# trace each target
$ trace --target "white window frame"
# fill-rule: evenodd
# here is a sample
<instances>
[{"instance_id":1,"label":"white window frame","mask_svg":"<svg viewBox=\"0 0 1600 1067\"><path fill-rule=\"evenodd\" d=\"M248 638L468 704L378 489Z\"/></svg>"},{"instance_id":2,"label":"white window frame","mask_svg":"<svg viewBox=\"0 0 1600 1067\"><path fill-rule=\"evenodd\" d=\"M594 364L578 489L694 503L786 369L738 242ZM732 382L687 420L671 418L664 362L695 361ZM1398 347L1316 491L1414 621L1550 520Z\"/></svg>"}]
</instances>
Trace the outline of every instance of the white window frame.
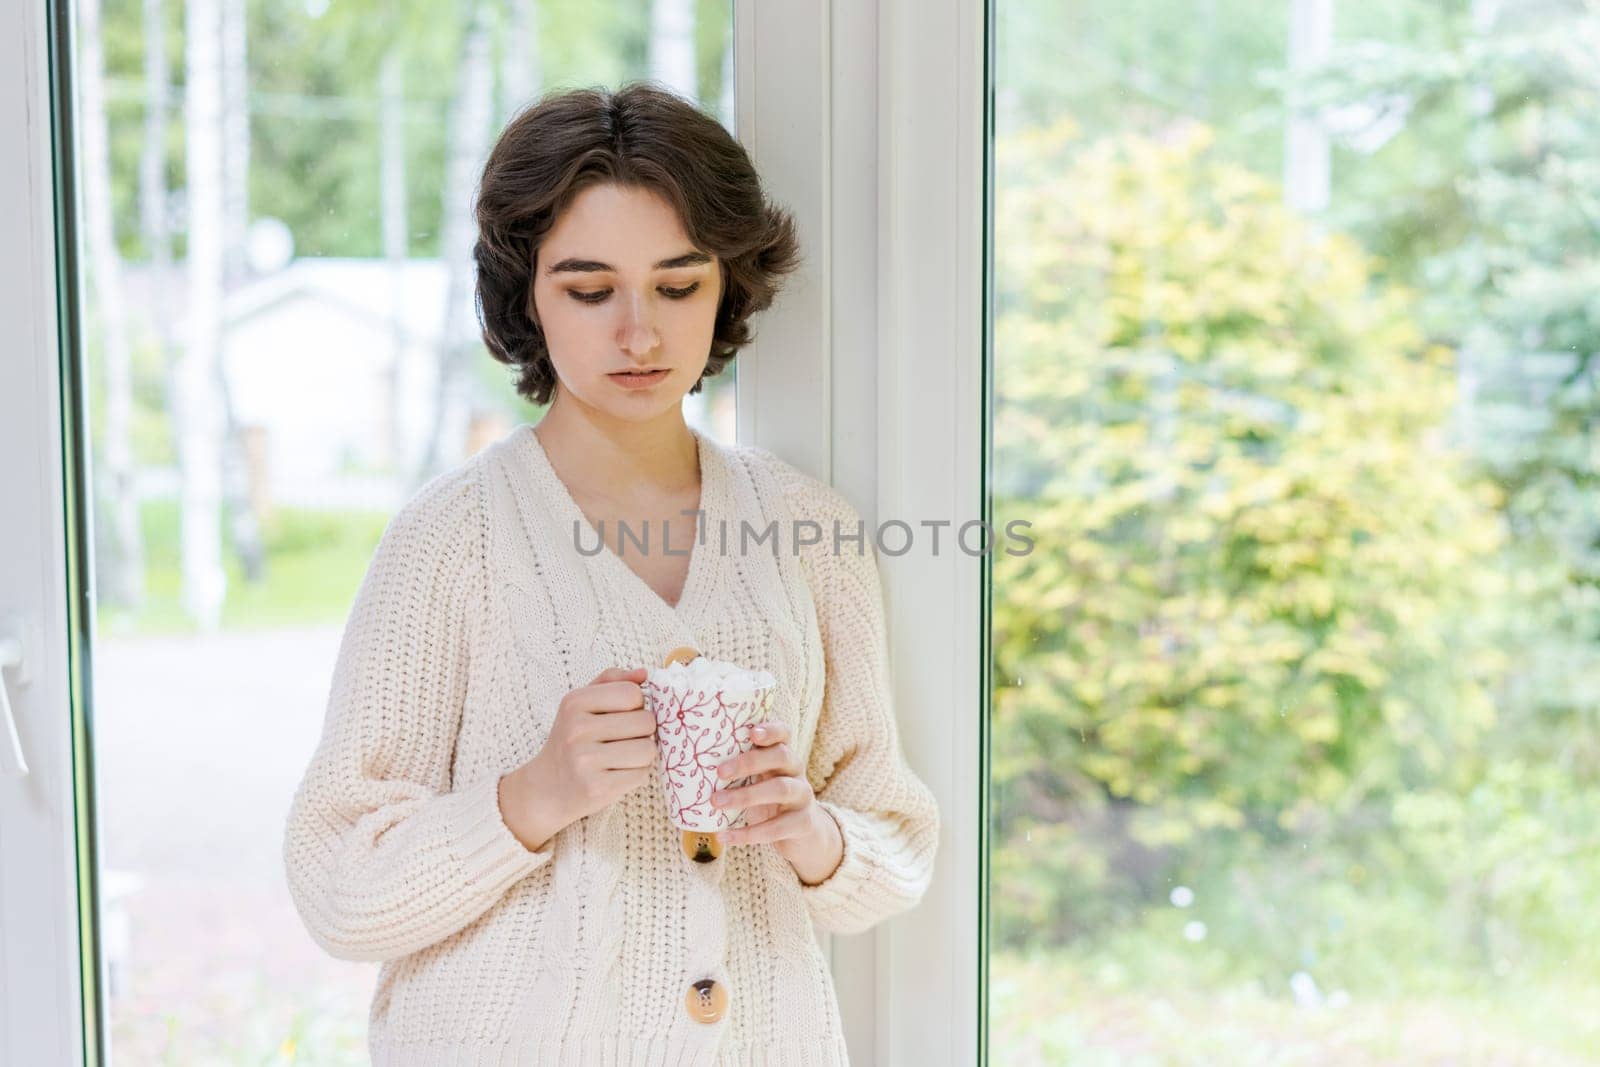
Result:
<instances>
[{"instance_id":1,"label":"white window frame","mask_svg":"<svg viewBox=\"0 0 1600 1067\"><path fill-rule=\"evenodd\" d=\"M807 262L759 327L759 342L738 362L739 438L771 448L846 493L870 523L900 518L919 530L915 551L882 559L901 746L941 805L941 835L935 880L919 906L862 936L827 938L854 1065L969 1065L985 1059L980 1045L984 699L982 560L949 550L951 529L983 517L985 211L986 0L735 1L737 127L773 196L794 211ZM50 65L53 5L0 0L15 28L0 78L0 202L22 207L0 215L0 572L0 631L23 619L24 674L4 674L30 774L0 781L0 1063L97 1064L98 1051L86 1045L85 1011L99 1013L83 965L99 969L91 920L77 893L79 856L93 857L92 834L80 851L71 707L88 667L69 657L69 591L77 585L89 610L88 571L68 580L68 468L81 464L63 431L55 167ZM949 520L937 558L926 553L924 520Z\"/></svg>"},{"instance_id":2,"label":"white window frame","mask_svg":"<svg viewBox=\"0 0 1600 1067\"><path fill-rule=\"evenodd\" d=\"M92 1051L86 1060L78 889L78 841L70 676L84 677L83 665L69 662L69 598L65 468L73 459L64 449L55 236L55 163L50 96L50 5L17 0L0 0L5 23L20 31L5 36L0 68L0 202L8 206L0 215L0 637L20 638L24 664L3 674L28 774L0 776L0 1064L95 1064ZM0 720L0 746L10 743L6 724Z\"/></svg>"},{"instance_id":3,"label":"white window frame","mask_svg":"<svg viewBox=\"0 0 1600 1067\"><path fill-rule=\"evenodd\" d=\"M899 518L917 530L916 549L898 557L881 556L902 748L940 803L941 833L935 880L918 907L861 936L826 935L853 1065L969 1065L983 1062L981 912L985 642L981 558L950 551L952 532L965 521L986 517L982 476L987 436L984 367L987 6L983 0L815 0L811 3L735 0L736 127L773 197L795 211L807 263L758 325L758 341L738 362L739 439L768 448L846 493L870 525ZM929 554L924 520L947 520L938 557Z\"/></svg>"}]
</instances>

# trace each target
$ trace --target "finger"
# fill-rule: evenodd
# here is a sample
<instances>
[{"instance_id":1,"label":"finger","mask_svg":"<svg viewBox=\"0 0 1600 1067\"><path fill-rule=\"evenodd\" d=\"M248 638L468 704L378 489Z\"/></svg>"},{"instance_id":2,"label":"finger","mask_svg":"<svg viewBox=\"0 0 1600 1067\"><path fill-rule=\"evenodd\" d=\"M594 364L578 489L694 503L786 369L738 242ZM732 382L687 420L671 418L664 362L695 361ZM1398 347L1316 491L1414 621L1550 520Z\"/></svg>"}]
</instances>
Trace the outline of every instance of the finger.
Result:
<instances>
[{"instance_id":1,"label":"finger","mask_svg":"<svg viewBox=\"0 0 1600 1067\"><path fill-rule=\"evenodd\" d=\"M770 721L755 725L751 731L751 736L756 745L765 747L788 741L790 737L790 728L786 723Z\"/></svg>"},{"instance_id":2,"label":"finger","mask_svg":"<svg viewBox=\"0 0 1600 1067\"><path fill-rule=\"evenodd\" d=\"M595 684L578 691L573 698L574 704L582 710L603 712L633 710L644 707L643 689L634 681L615 680Z\"/></svg>"},{"instance_id":3,"label":"finger","mask_svg":"<svg viewBox=\"0 0 1600 1067\"><path fill-rule=\"evenodd\" d=\"M591 720L592 730L591 736L599 740L610 741L634 738L654 738L657 731L657 724L653 714L647 709L635 709L627 711L617 711L598 714Z\"/></svg>"},{"instance_id":4,"label":"finger","mask_svg":"<svg viewBox=\"0 0 1600 1067\"><path fill-rule=\"evenodd\" d=\"M802 836L808 831L808 818L804 809L785 813L757 824L720 832L719 838L726 844L749 844L768 843Z\"/></svg>"},{"instance_id":5,"label":"finger","mask_svg":"<svg viewBox=\"0 0 1600 1067\"><path fill-rule=\"evenodd\" d=\"M713 805L720 808L741 807L767 803L786 807L802 803L810 789L809 784L790 776L779 776L766 779L747 786L729 790L718 790L711 797Z\"/></svg>"},{"instance_id":6,"label":"finger","mask_svg":"<svg viewBox=\"0 0 1600 1067\"><path fill-rule=\"evenodd\" d=\"M745 808L744 807L742 817L746 825L752 825L770 819L783 812L782 806L770 804L764 804Z\"/></svg>"},{"instance_id":7,"label":"finger","mask_svg":"<svg viewBox=\"0 0 1600 1067\"><path fill-rule=\"evenodd\" d=\"M784 771L789 768L793 760L792 753L786 744L780 743L769 748L758 748L736 755L718 766L717 772L724 781L731 781L765 771Z\"/></svg>"},{"instance_id":8,"label":"finger","mask_svg":"<svg viewBox=\"0 0 1600 1067\"><path fill-rule=\"evenodd\" d=\"M643 677L634 678L635 675L647 675L647 669L642 667L630 668L611 667L600 672L590 684L595 685L605 682L629 680L636 681L643 681Z\"/></svg>"},{"instance_id":9,"label":"finger","mask_svg":"<svg viewBox=\"0 0 1600 1067\"><path fill-rule=\"evenodd\" d=\"M606 758L606 770L629 770L643 768L653 764L656 756L656 746L652 738L633 738L602 742L602 751Z\"/></svg>"}]
</instances>

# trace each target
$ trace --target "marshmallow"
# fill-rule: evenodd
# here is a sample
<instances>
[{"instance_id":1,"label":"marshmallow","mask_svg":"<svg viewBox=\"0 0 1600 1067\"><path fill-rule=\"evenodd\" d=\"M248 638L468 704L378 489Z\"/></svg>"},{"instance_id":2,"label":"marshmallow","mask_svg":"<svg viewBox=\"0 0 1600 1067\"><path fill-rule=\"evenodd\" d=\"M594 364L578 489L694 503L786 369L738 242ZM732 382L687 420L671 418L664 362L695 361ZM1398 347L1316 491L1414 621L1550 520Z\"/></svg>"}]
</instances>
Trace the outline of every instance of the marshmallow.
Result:
<instances>
[{"instance_id":1,"label":"marshmallow","mask_svg":"<svg viewBox=\"0 0 1600 1067\"><path fill-rule=\"evenodd\" d=\"M680 691L691 689L718 689L726 691L756 691L776 685L776 677L768 671L747 669L735 663L699 656L688 663L676 662L666 667L649 670L649 681L659 688Z\"/></svg>"}]
</instances>

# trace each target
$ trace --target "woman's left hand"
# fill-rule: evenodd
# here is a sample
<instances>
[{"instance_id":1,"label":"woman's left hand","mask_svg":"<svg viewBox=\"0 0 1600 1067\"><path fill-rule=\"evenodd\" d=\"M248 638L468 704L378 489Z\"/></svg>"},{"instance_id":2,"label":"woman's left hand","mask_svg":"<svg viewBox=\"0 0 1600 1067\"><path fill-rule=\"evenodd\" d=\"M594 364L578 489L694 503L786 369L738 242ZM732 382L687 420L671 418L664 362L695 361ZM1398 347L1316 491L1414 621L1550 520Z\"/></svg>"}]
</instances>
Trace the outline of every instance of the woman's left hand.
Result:
<instances>
[{"instance_id":1,"label":"woman's left hand","mask_svg":"<svg viewBox=\"0 0 1600 1067\"><path fill-rule=\"evenodd\" d=\"M786 723L768 722L752 727L753 748L719 765L718 772L724 782L755 775L751 785L714 792L711 803L718 808L743 808L746 826L717 832L726 844L772 843L778 853L795 866L803 881L819 882L835 869L843 848L836 822L817 804L814 792L789 746L790 730Z\"/></svg>"}]
</instances>

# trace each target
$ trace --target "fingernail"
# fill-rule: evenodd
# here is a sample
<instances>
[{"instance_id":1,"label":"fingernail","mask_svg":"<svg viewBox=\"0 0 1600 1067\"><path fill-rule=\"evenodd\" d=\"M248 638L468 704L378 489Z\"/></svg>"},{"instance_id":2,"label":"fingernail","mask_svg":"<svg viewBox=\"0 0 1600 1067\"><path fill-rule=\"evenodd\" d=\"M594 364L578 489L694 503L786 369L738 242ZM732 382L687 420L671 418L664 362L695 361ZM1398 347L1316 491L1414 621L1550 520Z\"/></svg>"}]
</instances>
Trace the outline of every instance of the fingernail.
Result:
<instances>
[{"instance_id":1,"label":"fingernail","mask_svg":"<svg viewBox=\"0 0 1600 1067\"><path fill-rule=\"evenodd\" d=\"M760 738L765 738L767 733L766 728L758 726L753 729L753 736Z\"/></svg>"}]
</instances>

